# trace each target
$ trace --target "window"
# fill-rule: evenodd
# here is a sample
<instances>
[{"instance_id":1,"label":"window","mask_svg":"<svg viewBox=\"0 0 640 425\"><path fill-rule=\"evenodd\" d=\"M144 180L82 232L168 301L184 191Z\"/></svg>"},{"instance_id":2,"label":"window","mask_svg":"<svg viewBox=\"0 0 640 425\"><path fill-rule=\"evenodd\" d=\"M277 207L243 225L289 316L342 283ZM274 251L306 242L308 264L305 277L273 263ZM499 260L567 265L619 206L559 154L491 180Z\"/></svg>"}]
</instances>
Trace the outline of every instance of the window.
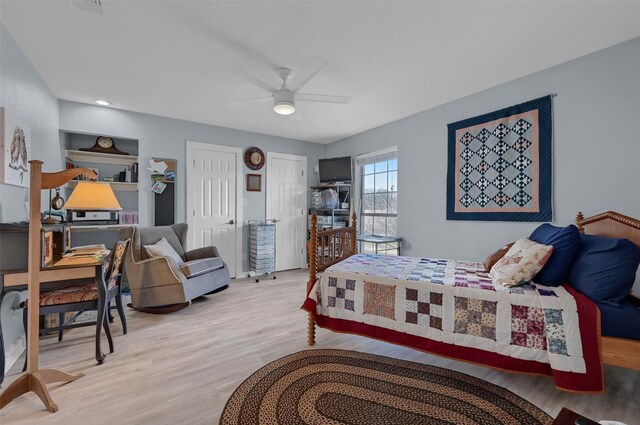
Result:
<instances>
[{"instance_id":1,"label":"window","mask_svg":"<svg viewBox=\"0 0 640 425\"><path fill-rule=\"evenodd\" d=\"M397 152L395 148L387 150L359 156L357 163L359 167L360 185L360 234L367 235L397 236L397 194L398 190L397 175ZM381 253L396 254L396 248L391 246L387 253L381 244L377 252ZM374 252L373 244L364 243L361 248L365 252Z\"/></svg>"}]
</instances>

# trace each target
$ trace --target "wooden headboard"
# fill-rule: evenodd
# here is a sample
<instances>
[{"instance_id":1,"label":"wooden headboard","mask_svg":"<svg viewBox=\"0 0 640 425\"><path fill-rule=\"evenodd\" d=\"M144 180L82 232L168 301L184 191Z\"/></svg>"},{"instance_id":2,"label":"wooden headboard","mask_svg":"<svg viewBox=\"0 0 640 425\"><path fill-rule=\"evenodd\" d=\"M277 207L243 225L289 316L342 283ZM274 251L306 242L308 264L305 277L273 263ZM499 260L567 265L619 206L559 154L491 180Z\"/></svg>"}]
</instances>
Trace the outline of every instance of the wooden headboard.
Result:
<instances>
[{"instance_id":1,"label":"wooden headboard","mask_svg":"<svg viewBox=\"0 0 640 425\"><path fill-rule=\"evenodd\" d=\"M354 211L351 217L350 227L338 228L319 232L317 226L317 217L314 212L311 217L310 236L308 244L309 266L309 273L308 290L315 282L317 277L317 273L336 263L357 253L357 219Z\"/></svg>"},{"instance_id":2,"label":"wooden headboard","mask_svg":"<svg viewBox=\"0 0 640 425\"><path fill-rule=\"evenodd\" d=\"M640 220L629 217L619 213L611 211L608 211L585 219L581 211L576 218L576 224L581 234L582 233L593 235L620 238L625 238L633 242L640 247Z\"/></svg>"},{"instance_id":3,"label":"wooden headboard","mask_svg":"<svg viewBox=\"0 0 640 425\"><path fill-rule=\"evenodd\" d=\"M609 237L624 238L630 240L640 247L640 220L612 211L608 211L585 219L581 211L576 218L576 224L580 232L593 235ZM600 336L600 353L603 363L623 367L640 371L640 341L612 337ZM640 299L635 293L630 295L627 299L634 304L640 306Z\"/></svg>"}]
</instances>

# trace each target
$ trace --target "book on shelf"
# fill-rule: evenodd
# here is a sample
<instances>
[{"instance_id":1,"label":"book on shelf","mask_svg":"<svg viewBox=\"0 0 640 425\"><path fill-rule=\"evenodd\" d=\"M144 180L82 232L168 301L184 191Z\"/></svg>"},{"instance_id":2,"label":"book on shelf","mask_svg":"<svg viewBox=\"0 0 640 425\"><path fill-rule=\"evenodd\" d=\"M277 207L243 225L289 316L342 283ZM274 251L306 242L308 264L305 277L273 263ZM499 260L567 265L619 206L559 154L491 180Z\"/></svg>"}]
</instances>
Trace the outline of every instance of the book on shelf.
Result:
<instances>
[{"instance_id":1,"label":"book on shelf","mask_svg":"<svg viewBox=\"0 0 640 425\"><path fill-rule=\"evenodd\" d=\"M140 163L136 162L132 164L131 181L132 182L137 183L138 181L139 164Z\"/></svg>"}]
</instances>

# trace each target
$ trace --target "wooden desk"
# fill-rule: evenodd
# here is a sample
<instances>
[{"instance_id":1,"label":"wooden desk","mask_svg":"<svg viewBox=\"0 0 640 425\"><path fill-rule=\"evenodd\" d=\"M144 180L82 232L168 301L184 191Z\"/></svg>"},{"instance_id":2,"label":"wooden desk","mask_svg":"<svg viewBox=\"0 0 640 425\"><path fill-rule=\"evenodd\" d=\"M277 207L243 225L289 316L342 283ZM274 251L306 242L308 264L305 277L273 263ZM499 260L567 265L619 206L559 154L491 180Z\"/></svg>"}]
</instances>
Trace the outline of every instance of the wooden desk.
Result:
<instances>
[{"instance_id":1,"label":"wooden desk","mask_svg":"<svg viewBox=\"0 0 640 425\"><path fill-rule=\"evenodd\" d=\"M103 318L106 313L106 284L104 280L104 274L105 260L86 259L75 264L62 260L50 267L42 269L39 274L41 286L50 286L55 287L55 282L65 282L84 279L94 279L98 290L98 319L96 325L96 359L99 364L104 363L105 355L100 348L100 342ZM27 289L28 276L26 270L14 270L12 271L0 271L0 306L6 293L13 291L23 291ZM4 341L0 319L0 384L2 384L4 377L5 362Z\"/></svg>"}]
</instances>

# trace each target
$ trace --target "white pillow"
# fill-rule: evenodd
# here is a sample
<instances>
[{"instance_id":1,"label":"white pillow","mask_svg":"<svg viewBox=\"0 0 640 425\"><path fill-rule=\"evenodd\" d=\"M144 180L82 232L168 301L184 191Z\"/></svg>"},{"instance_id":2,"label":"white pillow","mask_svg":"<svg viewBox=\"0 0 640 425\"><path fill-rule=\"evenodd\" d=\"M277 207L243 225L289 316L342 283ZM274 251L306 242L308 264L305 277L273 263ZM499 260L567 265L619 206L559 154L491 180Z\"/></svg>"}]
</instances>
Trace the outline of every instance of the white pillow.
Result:
<instances>
[{"instance_id":1,"label":"white pillow","mask_svg":"<svg viewBox=\"0 0 640 425\"><path fill-rule=\"evenodd\" d=\"M183 261L179 254L175 250L168 242L164 237L159 241L152 245L144 245L145 250L150 257L165 257L170 259L174 261L177 265L181 265Z\"/></svg>"},{"instance_id":2,"label":"white pillow","mask_svg":"<svg viewBox=\"0 0 640 425\"><path fill-rule=\"evenodd\" d=\"M507 287L518 286L529 282L544 266L549 259L553 250L553 246L540 244L532 241L526 238L522 238L515 242L505 255L491 268L490 275L501 284Z\"/></svg>"}]
</instances>

